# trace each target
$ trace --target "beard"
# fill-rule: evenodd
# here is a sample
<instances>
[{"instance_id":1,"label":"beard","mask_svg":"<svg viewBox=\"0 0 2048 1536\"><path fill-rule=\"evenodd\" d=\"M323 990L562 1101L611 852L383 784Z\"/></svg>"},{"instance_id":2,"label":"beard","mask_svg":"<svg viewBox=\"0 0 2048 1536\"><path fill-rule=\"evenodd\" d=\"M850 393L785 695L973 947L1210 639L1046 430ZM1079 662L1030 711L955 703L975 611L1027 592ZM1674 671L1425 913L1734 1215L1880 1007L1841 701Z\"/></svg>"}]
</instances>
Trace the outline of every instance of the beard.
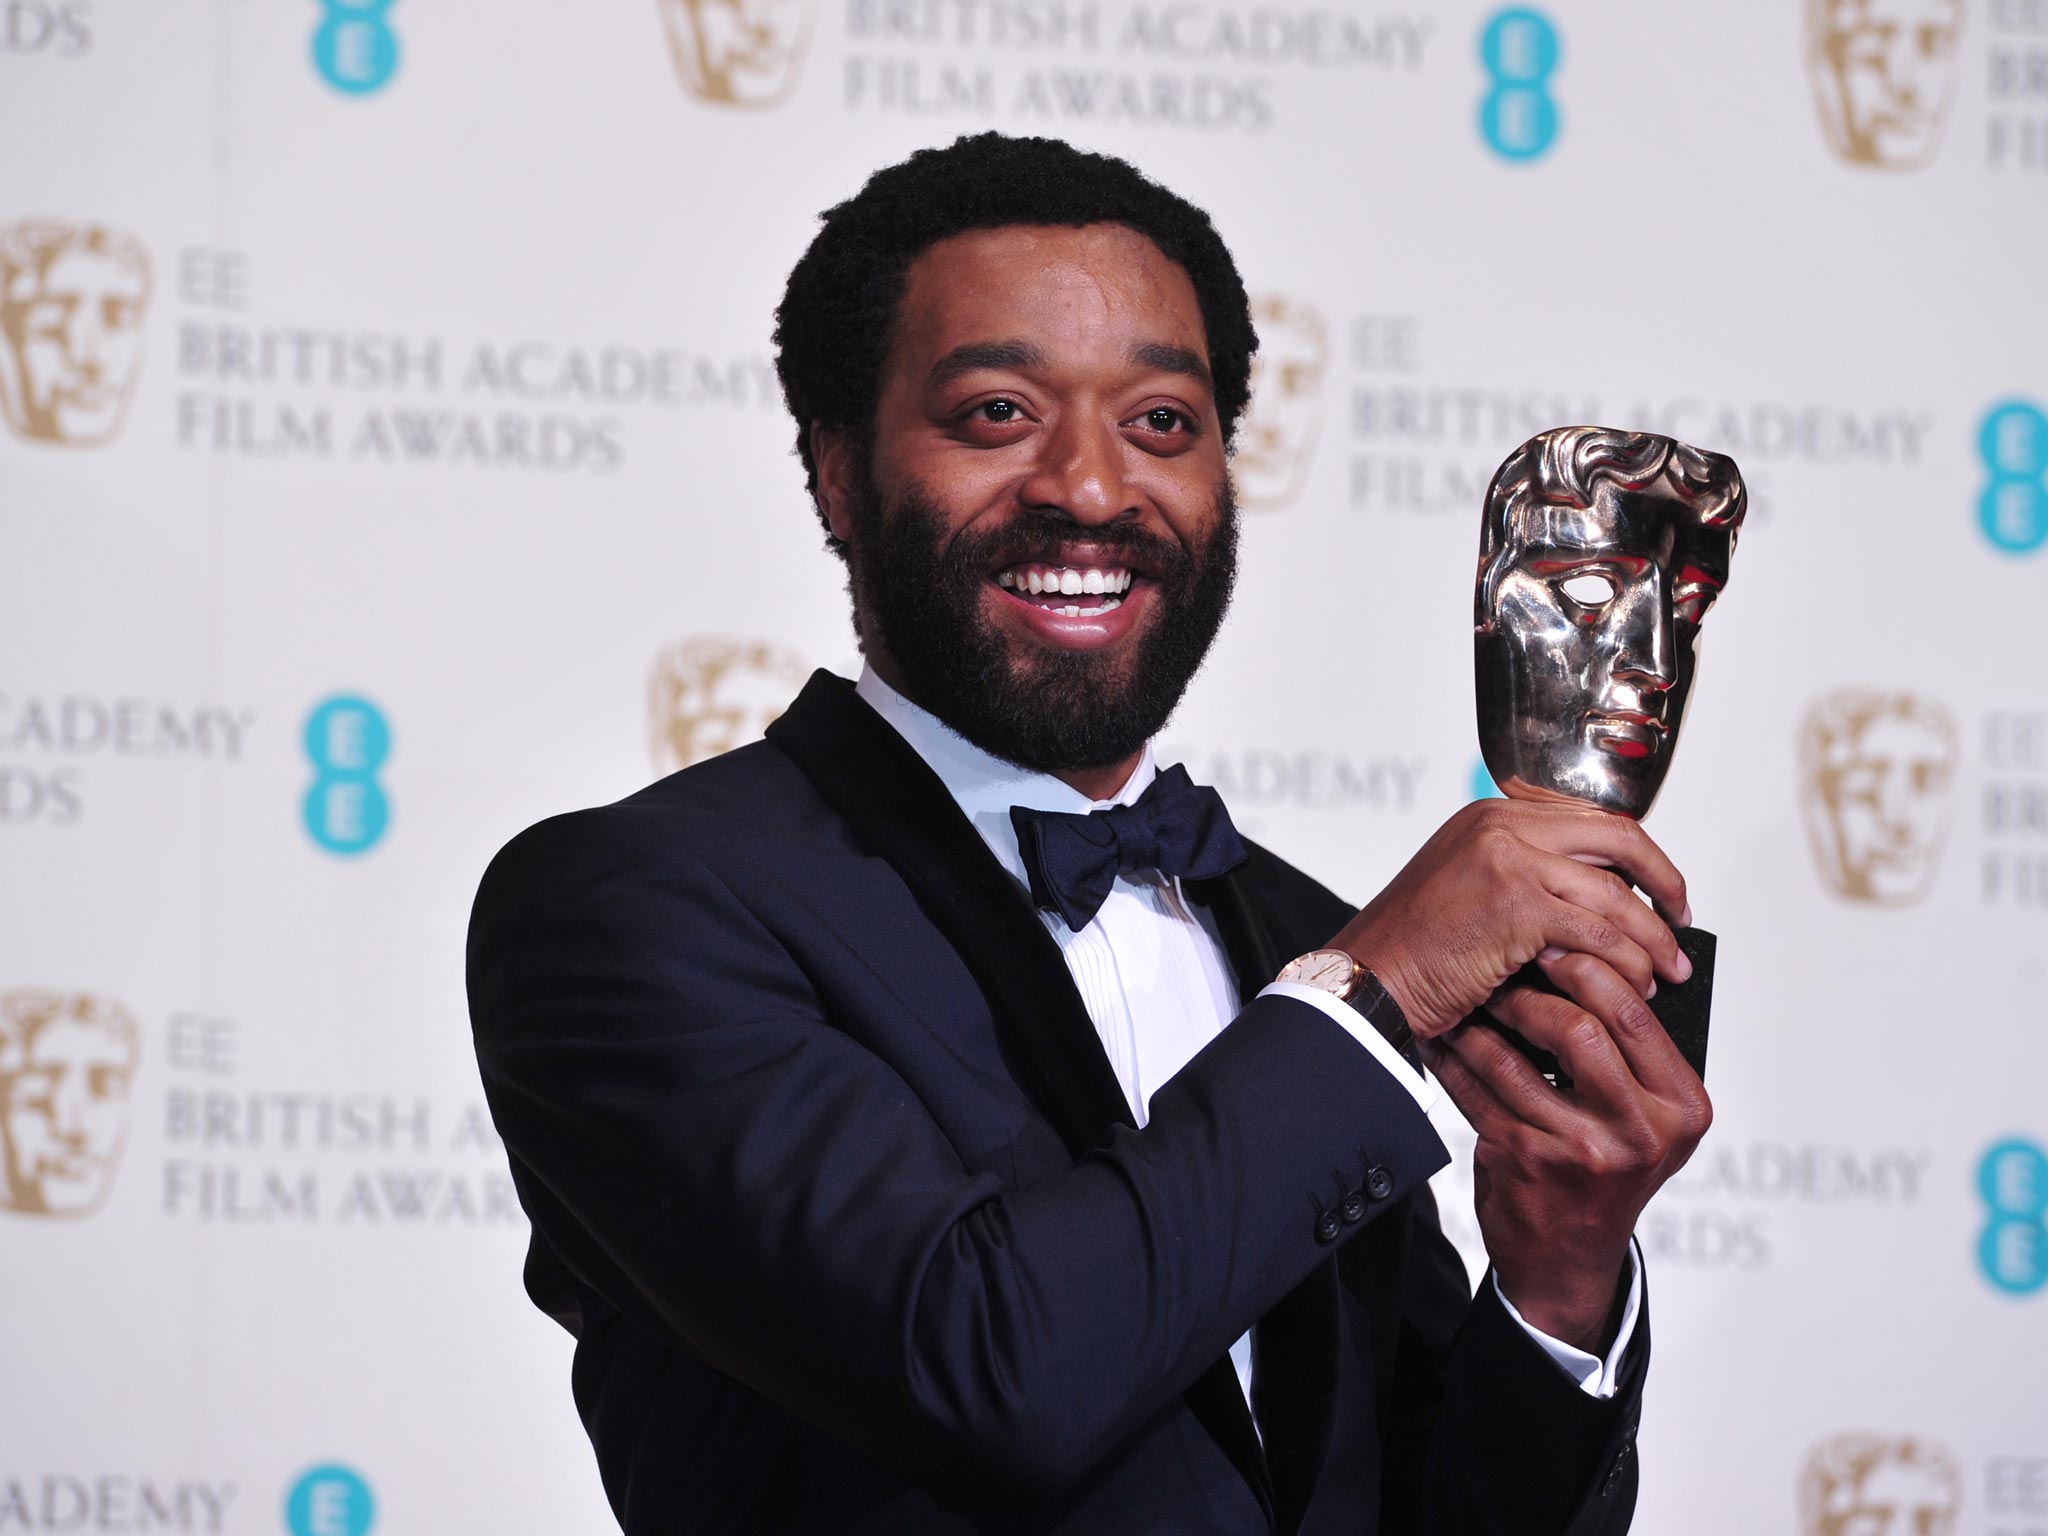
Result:
<instances>
[{"instance_id":1,"label":"beard","mask_svg":"<svg viewBox=\"0 0 2048 1536\"><path fill-rule=\"evenodd\" d=\"M857 631L877 640L897 666L906 695L984 752L1044 774L1105 767L1131 758L1165 726L1211 647L1228 606L1236 575L1238 516L1228 478L1217 485L1215 531L1195 550L1128 523L1084 527L1060 513L1029 511L983 533L965 528L948 538L942 509L913 483L891 509L872 482L862 477L847 555ZM1096 552L1092 564L1136 566L1159 588L1154 620L1111 649L1074 651L1033 644L1000 631L981 610L997 569L1031 560L1058 560L1057 551L1084 536Z\"/></svg>"}]
</instances>

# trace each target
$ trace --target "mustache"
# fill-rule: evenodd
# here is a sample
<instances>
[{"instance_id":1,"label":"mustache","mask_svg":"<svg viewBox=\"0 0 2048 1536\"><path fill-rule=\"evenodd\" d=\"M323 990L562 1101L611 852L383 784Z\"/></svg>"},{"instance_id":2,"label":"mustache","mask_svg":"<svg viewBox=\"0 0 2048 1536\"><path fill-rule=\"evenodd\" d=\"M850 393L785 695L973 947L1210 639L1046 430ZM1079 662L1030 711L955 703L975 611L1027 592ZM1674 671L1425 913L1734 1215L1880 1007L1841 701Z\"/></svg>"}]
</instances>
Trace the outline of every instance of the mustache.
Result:
<instances>
[{"instance_id":1,"label":"mustache","mask_svg":"<svg viewBox=\"0 0 2048 1536\"><path fill-rule=\"evenodd\" d=\"M1084 526L1057 512L1032 511L1019 514L1001 527L981 533L963 529L945 550L946 565L979 573L1032 560L1064 564L1060 557L1067 549L1086 545L1091 563L1130 565L1155 578L1170 578L1190 568L1193 559L1180 544L1130 522Z\"/></svg>"}]
</instances>

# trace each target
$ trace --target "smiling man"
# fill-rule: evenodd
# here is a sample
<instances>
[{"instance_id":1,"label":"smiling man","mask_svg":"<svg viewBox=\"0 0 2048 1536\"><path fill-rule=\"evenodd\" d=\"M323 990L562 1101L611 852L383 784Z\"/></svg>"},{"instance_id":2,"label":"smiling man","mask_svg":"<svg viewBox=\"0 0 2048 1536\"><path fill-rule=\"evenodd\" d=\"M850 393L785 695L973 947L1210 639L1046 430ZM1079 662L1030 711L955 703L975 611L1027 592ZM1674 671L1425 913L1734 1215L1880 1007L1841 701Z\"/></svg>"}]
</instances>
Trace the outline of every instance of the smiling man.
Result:
<instances>
[{"instance_id":1,"label":"smiling man","mask_svg":"<svg viewBox=\"0 0 2048 1536\"><path fill-rule=\"evenodd\" d=\"M1633 1221L1706 1129L1707 1098L1642 1001L1687 968L1667 924L1687 918L1681 877L1631 820L1581 808L1488 803L1454 816L1362 912L1235 833L1219 800L1149 748L1216 636L1233 583L1237 528L1226 463L1256 344L1242 282L1206 215L1117 160L989 133L886 169L826 217L779 310L779 364L817 512L849 575L863 676L815 675L762 741L685 770L618 804L553 819L515 838L486 875L471 929L469 981L479 1063L534 1232L528 1290L577 1337L574 1390L616 1512L627 1532L1621 1532L1629 1522L1648 1324ZM1480 1223L1494 1268L1475 1298L1437 1223L1426 1179L1448 1159L1424 1114L1440 1086L1476 1124ZM1574 1086L1551 1088L1478 1010L1563 1056ZM1565 996L1510 983L1533 960Z\"/></svg>"}]
</instances>

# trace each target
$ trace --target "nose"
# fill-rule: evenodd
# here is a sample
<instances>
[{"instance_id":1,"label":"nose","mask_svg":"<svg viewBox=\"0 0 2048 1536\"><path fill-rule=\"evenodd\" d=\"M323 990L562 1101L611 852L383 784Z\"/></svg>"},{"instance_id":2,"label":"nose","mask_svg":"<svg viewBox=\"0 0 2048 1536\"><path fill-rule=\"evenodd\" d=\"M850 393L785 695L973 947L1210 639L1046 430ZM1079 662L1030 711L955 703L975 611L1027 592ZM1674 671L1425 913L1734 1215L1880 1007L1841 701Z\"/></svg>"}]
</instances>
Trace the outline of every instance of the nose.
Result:
<instances>
[{"instance_id":1,"label":"nose","mask_svg":"<svg viewBox=\"0 0 2048 1536\"><path fill-rule=\"evenodd\" d=\"M77 1072L68 1071L60 1074L51 1094L50 1124L53 1137L64 1144L82 1147L87 1137L87 1109L85 1087Z\"/></svg>"},{"instance_id":2,"label":"nose","mask_svg":"<svg viewBox=\"0 0 2048 1536\"><path fill-rule=\"evenodd\" d=\"M1617 600L1618 609L1613 673L1646 691L1660 693L1671 688L1676 678L1672 660L1672 621L1668 600L1660 574L1653 567L1643 578L1629 584Z\"/></svg>"},{"instance_id":3,"label":"nose","mask_svg":"<svg viewBox=\"0 0 2048 1536\"><path fill-rule=\"evenodd\" d=\"M1124 475L1125 443L1113 425L1071 416L1040 436L1040 452L1019 492L1020 497L1034 509L1059 511L1080 524L1100 525L1134 513Z\"/></svg>"},{"instance_id":4,"label":"nose","mask_svg":"<svg viewBox=\"0 0 2048 1536\"><path fill-rule=\"evenodd\" d=\"M102 366L106 349L107 329L95 305L87 303L77 307L67 328L66 342L70 359L79 370L96 377Z\"/></svg>"}]
</instances>

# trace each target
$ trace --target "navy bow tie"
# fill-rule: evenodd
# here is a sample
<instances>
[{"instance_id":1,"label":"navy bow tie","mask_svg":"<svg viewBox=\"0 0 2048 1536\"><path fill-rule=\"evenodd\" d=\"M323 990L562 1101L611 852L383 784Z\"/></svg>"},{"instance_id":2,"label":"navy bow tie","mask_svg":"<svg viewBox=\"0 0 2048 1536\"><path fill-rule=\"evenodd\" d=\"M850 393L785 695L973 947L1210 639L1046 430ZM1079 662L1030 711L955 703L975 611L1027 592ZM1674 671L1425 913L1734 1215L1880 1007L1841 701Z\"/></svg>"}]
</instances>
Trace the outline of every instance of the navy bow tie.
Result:
<instances>
[{"instance_id":1,"label":"navy bow tie","mask_svg":"<svg viewBox=\"0 0 2048 1536\"><path fill-rule=\"evenodd\" d=\"M1093 919L1121 871L1156 870L1170 877L1203 879L1225 874L1249 858L1215 789L1193 785L1183 766L1175 765L1161 772L1134 804L1077 814L1013 807L1011 813L1036 906L1057 910L1070 929L1077 932Z\"/></svg>"}]
</instances>

